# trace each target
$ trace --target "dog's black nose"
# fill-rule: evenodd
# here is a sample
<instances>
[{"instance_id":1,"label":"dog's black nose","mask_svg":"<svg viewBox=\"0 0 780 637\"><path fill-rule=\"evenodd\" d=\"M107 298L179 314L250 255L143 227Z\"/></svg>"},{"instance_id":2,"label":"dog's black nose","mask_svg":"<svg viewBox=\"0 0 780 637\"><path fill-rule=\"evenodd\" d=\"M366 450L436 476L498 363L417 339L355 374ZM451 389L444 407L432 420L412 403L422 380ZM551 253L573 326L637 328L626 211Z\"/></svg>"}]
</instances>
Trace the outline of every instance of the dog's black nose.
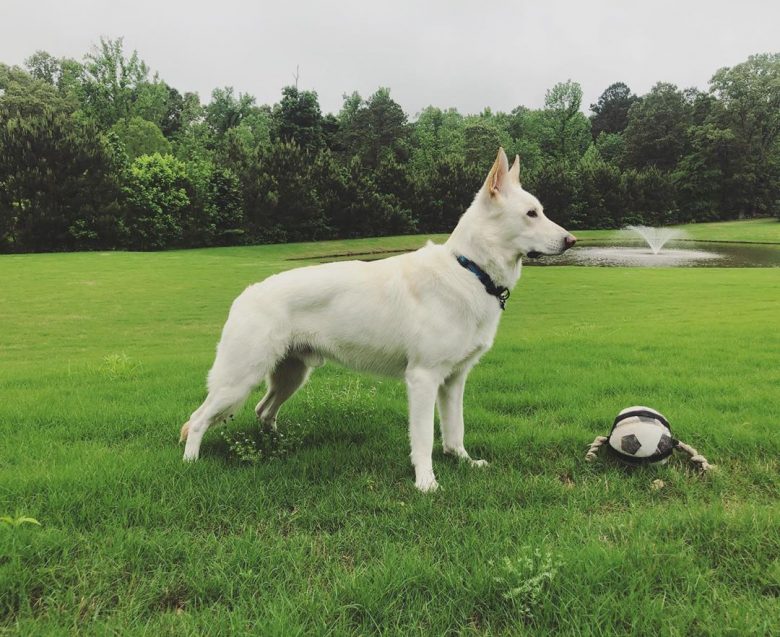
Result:
<instances>
[{"instance_id":1,"label":"dog's black nose","mask_svg":"<svg viewBox=\"0 0 780 637\"><path fill-rule=\"evenodd\" d=\"M577 240L575 236L571 235L567 235L564 239L564 248L565 250L570 248L575 245L575 244Z\"/></svg>"}]
</instances>

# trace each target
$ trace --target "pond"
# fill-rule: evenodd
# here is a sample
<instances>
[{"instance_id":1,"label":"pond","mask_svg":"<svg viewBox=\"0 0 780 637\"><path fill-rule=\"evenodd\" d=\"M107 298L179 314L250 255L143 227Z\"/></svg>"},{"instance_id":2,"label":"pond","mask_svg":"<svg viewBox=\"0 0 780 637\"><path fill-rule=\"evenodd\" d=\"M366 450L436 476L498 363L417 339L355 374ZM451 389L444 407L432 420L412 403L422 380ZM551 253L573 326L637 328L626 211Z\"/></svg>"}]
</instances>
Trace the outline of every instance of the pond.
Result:
<instances>
[{"instance_id":1,"label":"pond","mask_svg":"<svg viewBox=\"0 0 780 637\"><path fill-rule=\"evenodd\" d=\"M562 265L620 267L780 267L780 244L771 244L682 240L664 248L656 255L647 245L624 240L615 246L616 241L600 244L586 240L565 253L557 256L546 256L536 259L525 259L522 264L532 266L555 266Z\"/></svg>"},{"instance_id":2,"label":"pond","mask_svg":"<svg viewBox=\"0 0 780 637\"><path fill-rule=\"evenodd\" d=\"M540 257L536 259L524 258L523 265L533 267L560 266L641 267L780 267L780 243L725 242L677 240L669 244L656 254L646 244L627 239L595 241L585 239L562 255ZM292 261L316 260L322 263L353 259L371 261L410 251L401 249L312 255L291 258Z\"/></svg>"}]
</instances>

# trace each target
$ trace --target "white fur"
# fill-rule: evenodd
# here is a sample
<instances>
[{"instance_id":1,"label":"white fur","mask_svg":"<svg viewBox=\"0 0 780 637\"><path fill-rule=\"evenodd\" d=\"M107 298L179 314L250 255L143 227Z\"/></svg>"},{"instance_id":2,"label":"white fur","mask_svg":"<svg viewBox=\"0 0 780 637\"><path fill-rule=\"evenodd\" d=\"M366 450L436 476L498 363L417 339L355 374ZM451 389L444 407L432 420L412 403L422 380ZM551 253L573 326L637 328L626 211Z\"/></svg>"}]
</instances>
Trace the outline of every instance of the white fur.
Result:
<instances>
[{"instance_id":1,"label":"white fur","mask_svg":"<svg viewBox=\"0 0 780 637\"><path fill-rule=\"evenodd\" d=\"M423 492L438 488L433 470L434 408L438 405L444 451L482 467L485 461L472 461L465 448L462 401L465 382L469 371L492 345L501 314L498 299L488 294L479 279L455 260L457 255L466 256L485 270L497 284L512 288L520 276L522 255L532 252L558 254L574 243L574 237L544 216L541 204L519 184L517 158L511 170L502 148L486 181L444 245L429 244L415 252L372 262L350 261L301 268L277 274L247 288L233 303L208 378L208 396L181 430L186 443L184 460L197 460L202 436L213 422L230 417L264 378L268 391L255 410L265 426L274 426L279 407L305 382L311 370L330 359L357 370L404 378L408 388L411 458L416 474L416 486ZM535 219L526 213L536 211Z\"/></svg>"}]
</instances>

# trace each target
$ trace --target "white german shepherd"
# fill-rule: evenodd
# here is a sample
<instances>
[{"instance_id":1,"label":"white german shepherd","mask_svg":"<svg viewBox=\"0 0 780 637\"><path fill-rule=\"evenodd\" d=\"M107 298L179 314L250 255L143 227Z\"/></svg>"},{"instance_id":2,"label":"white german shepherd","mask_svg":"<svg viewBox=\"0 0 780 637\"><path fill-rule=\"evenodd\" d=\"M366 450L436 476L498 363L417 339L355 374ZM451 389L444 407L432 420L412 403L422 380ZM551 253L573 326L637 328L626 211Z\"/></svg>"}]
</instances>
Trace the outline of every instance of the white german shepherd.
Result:
<instances>
[{"instance_id":1,"label":"white german shepherd","mask_svg":"<svg viewBox=\"0 0 780 637\"><path fill-rule=\"evenodd\" d=\"M233 303L208 378L208 396L181 429L181 439L186 441L184 460L197 460L202 437L211 424L231 417L264 378L268 389L255 411L263 425L274 428L278 410L306 380L312 369L331 359L351 368L405 379L408 391L411 456L417 488L426 493L438 487L433 471L434 407L438 405L444 451L481 468L487 462L471 459L464 446L463 393L468 373L493 343L505 299L520 277L522 255L559 254L575 244L575 237L545 217L540 202L520 186L518 157L510 170L506 154L501 148L486 181L444 245L430 244L414 252L371 262L347 261L300 268L277 274L247 288Z\"/></svg>"}]
</instances>

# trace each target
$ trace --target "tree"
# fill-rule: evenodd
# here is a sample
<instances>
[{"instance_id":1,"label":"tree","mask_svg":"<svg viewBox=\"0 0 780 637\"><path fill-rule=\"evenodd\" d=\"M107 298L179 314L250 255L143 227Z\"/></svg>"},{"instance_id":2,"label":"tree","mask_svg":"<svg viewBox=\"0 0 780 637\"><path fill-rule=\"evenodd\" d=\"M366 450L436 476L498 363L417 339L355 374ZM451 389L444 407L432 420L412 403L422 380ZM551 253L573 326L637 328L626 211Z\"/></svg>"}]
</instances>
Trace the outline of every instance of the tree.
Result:
<instances>
[{"instance_id":1,"label":"tree","mask_svg":"<svg viewBox=\"0 0 780 637\"><path fill-rule=\"evenodd\" d=\"M111 127L111 131L115 133L124 146L126 152L131 160L143 155L158 153L164 155L171 153L171 145L157 125L138 116L133 116L129 120L123 119L118 121Z\"/></svg>"},{"instance_id":2,"label":"tree","mask_svg":"<svg viewBox=\"0 0 780 637\"><path fill-rule=\"evenodd\" d=\"M664 170L672 170L686 150L686 132L691 123L691 108L684 95L674 84L658 82L650 92L629 109L628 123L624 132L626 161L629 166L640 168L651 166Z\"/></svg>"},{"instance_id":3,"label":"tree","mask_svg":"<svg viewBox=\"0 0 780 637\"><path fill-rule=\"evenodd\" d=\"M276 138L283 142L295 142L303 151L315 153L324 146L324 138L322 117L316 92L310 91L300 91L297 87L287 86L282 90L282 100L274 107L272 117Z\"/></svg>"},{"instance_id":4,"label":"tree","mask_svg":"<svg viewBox=\"0 0 780 637\"><path fill-rule=\"evenodd\" d=\"M248 230L252 239L264 242L274 241L317 240L331 235L331 230L312 178L312 159L296 144L277 141L258 155L257 161L248 162L239 176L244 194L244 209L248 224Z\"/></svg>"},{"instance_id":5,"label":"tree","mask_svg":"<svg viewBox=\"0 0 780 637\"><path fill-rule=\"evenodd\" d=\"M546 162L541 168L529 181L526 187L537 196L544 206L546 215L558 223L575 230L578 226L577 203L579 199L579 193L580 181L577 174L568 164L560 162Z\"/></svg>"},{"instance_id":6,"label":"tree","mask_svg":"<svg viewBox=\"0 0 780 637\"><path fill-rule=\"evenodd\" d=\"M597 139L601 133L621 133L626 128L628 121L628 113L631 107L639 98L631 92L627 85L621 82L617 82L610 85L601 95L596 104L591 104L590 108L593 114L590 119L593 139Z\"/></svg>"},{"instance_id":7,"label":"tree","mask_svg":"<svg viewBox=\"0 0 780 637\"><path fill-rule=\"evenodd\" d=\"M34 79L24 72L0 66L0 88L5 89L0 99L0 242L6 249L42 251L98 247L111 244L117 233L118 223L116 216L118 188L116 168L111 147L92 122L74 116L74 104L46 82Z\"/></svg>"},{"instance_id":8,"label":"tree","mask_svg":"<svg viewBox=\"0 0 780 637\"><path fill-rule=\"evenodd\" d=\"M134 114L156 125L167 139L171 139L188 123L187 118L193 115L186 110L193 104L185 104L185 97L189 100L195 99L197 102L197 95L191 94L183 96L174 88L155 77L154 81L139 83L136 99L132 110Z\"/></svg>"},{"instance_id":9,"label":"tree","mask_svg":"<svg viewBox=\"0 0 780 637\"><path fill-rule=\"evenodd\" d=\"M85 74L81 89L86 110L104 130L123 118L129 118L133 113L133 106L137 98L141 85L147 82L149 70L145 63L139 58L137 52L133 51L129 57L125 57L123 39L119 38L115 40L101 38L99 46L85 56L84 70Z\"/></svg>"},{"instance_id":10,"label":"tree","mask_svg":"<svg viewBox=\"0 0 780 637\"><path fill-rule=\"evenodd\" d=\"M723 213L727 211L733 200L733 174L732 165L738 158L734 133L729 129L723 129L712 123L689 127L688 134L690 150L679 162L673 176L680 206L684 213L682 221L698 220L702 221L719 219Z\"/></svg>"},{"instance_id":11,"label":"tree","mask_svg":"<svg viewBox=\"0 0 780 637\"><path fill-rule=\"evenodd\" d=\"M415 171L419 173L429 171L443 157L456 156L462 159L464 151L464 118L454 109L443 110L430 106L421 112L412 128L412 146L410 162Z\"/></svg>"},{"instance_id":12,"label":"tree","mask_svg":"<svg viewBox=\"0 0 780 637\"><path fill-rule=\"evenodd\" d=\"M184 215L190 205L190 197L187 192L193 190L185 164L171 155L156 154L144 155L135 159L130 166L123 190L125 199L125 219L124 224L127 229L127 244L129 248L145 250L166 248L177 244L183 235L184 223Z\"/></svg>"},{"instance_id":13,"label":"tree","mask_svg":"<svg viewBox=\"0 0 780 637\"><path fill-rule=\"evenodd\" d=\"M578 200L574 208L572 218L573 227L592 228L613 228L621 225L625 213L624 206L625 197L619 167L604 160L596 146L592 145L586 152L579 164L579 179Z\"/></svg>"},{"instance_id":14,"label":"tree","mask_svg":"<svg viewBox=\"0 0 780 637\"><path fill-rule=\"evenodd\" d=\"M187 180L183 182L189 202L188 206L181 216L182 244L188 246L211 245L228 245L242 242L244 237L240 184L238 178L230 169L216 166L208 160L194 160L186 163Z\"/></svg>"},{"instance_id":15,"label":"tree","mask_svg":"<svg viewBox=\"0 0 780 637\"><path fill-rule=\"evenodd\" d=\"M205 122L217 136L222 136L230 129L237 126L252 113L255 101L254 97L246 94L235 96L233 87L227 87L223 89L213 89L211 97L211 101L205 108Z\"/></svg>"},{"instance_id":16,"label":"tree","mask_svg":"<svg viewBox=\"0 0 780 637\"><path fill-rule=\"evenodd\" d=\"M323 208L333 233L340 237L378 236L392 234L403 234L413 232L416 226L409 210L405 208L396 196L381 189L376 183L377 171L364 166L357 156L353 156L348 165L342 170L329 154L321 153L312 166L311 175L319 200L325 204ZM383 170L393 170L398 167L388 167Z\"/></svg>"},{"instance_id":17,"label":"tree","mask_svg":"<svg viewBox=\"0 0 780 637\"><path fill-rule=\"evenodd\" d=\"M356 104L356 92L347 98L340 122L340 145L348 155L357 155L362 164L368 167L376 167L384 155L388 154L398 161L406 161L408 157L408 150L410 131L406 116L401 106L391 98L389 88L380 88L367 100L361 104Z\"/></svg>"},{"instance_id":18,"label":"tree","mask_svg":"<svg viewBox=\"0 0 780 637\"><path fill-rule=\"evenodd\" d=\"M416 204L412 209L421 232L449 232L454 228L459 218L470 204L484 177L484 172L476 163L466 163L461 155L445 154L436 158L426 172L422 174L416 182L417 186L415 197Z\"/></svg>"},{"instance_id":19,"label":"tree","mask_svg":"<svg viewBox=\"0 0 780 637\"><path fill-rule=\"evenodd\" d=\"M735 168L734 191L732 203L744 214L771 213L780 214L780 198L777 193L780 189L780 53L750 56L746 62L717 71L710 82L710 92L719 99L712 118L722 127L733 131L736 150L741 160Z\"/></svg>"},{"instance_id":20,"label":"tree","mask_svg":"<svg viewBox=\"0 0 780 637\"><path fill-rule=\"evenodd\" d=\"M57 88L60 93L65 95L76 96L81 85L84 71L83 67L78 61L68 58L57 58L44 51L38 51L25 60L25 66L33 78L47 83Z\"/></svg>"},{"instance_id":21,"label":"tree","mask_svg":"<svg viewBox=\"0 0 780 637\"><path fill-rule=\"evenodd\" d=\"M495 158L496 152L501 145L501 134L499 130L493 123L482 118L468 120L463 130L464 142L464 157L466 164L476 166L482 172L486 173Z\"/></svg>"},{"instance_id":22,"label":"tree","mask_svg":"<svg viewBox=\"0 0 780 637\"><path fill-rule=\"evenodd\" d=\"M595 146L598 150L600 155L604 160L617 166L624 164L625 148L625 141L622 135L618 133L613 133L601 132L595 141Z\"/></svg>"},{"instance_id":23,"label":"tree","mask_svg":"<svg viewBox=\"0 0 780 637\"><path fill-rule=\"evenodd\" d=\"M675 199L676 192L672 175L653 166L640 170L630 169L623 172L623 186L625 193L625 217L622 223L629 224L666 225L678 222L678 211Z\"/></svg>"},{"instance_id":24,"label":"tree","mask_svg":"<svg viewBox=\"0 0 780 637\"><path fill-rule=\"evenodd\" d=\"M546 119L548 124L543 147L551 156L555 160L560 162L577 161L587 147L590 141L590 127L587 119L580 111L582 96L582 90L580 84L569 81L557 84L547 91L545 98Z\"/></svg>"}]
</instances>

